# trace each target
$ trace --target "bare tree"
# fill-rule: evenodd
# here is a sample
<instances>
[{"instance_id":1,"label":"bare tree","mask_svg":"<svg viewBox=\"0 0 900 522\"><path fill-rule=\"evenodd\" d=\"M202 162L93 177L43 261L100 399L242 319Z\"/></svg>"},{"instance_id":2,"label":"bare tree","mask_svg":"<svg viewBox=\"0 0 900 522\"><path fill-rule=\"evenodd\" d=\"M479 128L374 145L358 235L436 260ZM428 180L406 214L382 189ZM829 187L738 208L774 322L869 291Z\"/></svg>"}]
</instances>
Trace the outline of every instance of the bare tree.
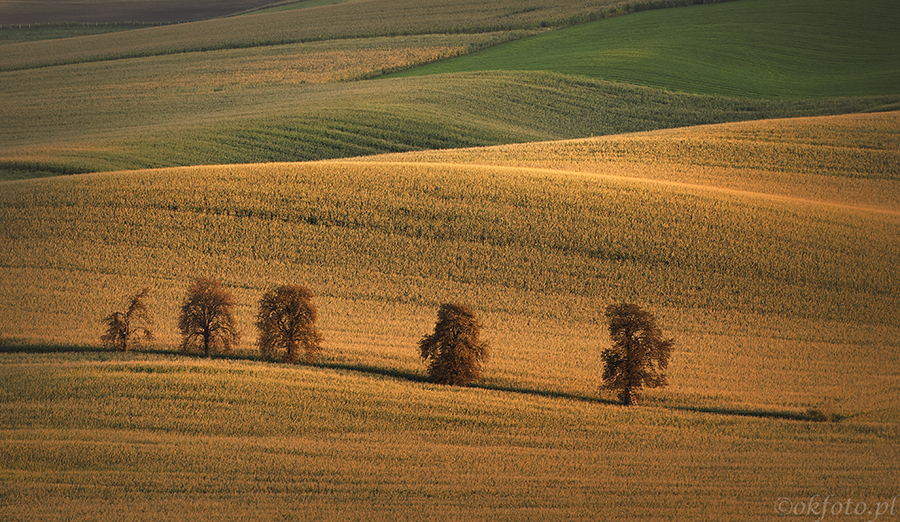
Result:
<instances>
[{"instance_id":1,"label":"bare tree","mask_svg":"<svg viewBox=\"0 0 900 522\"><path fill-rule=\"evenodd\" d=\"M189 289L185 300L180 308L179 326L182 336L181 351L189 351L197 347L209 358L213 351L228 352L237 344L240 336L233 313L235 302L233 296L217 281L207 278L198 278Z\"/></svg>"},{"instance_id":2,"label":"bare tree","mask_svg":"<svg viewBox=\"0 0 900 522\"><path fill-rule=\"evenodd\" d=\"M464 386L479 379L481 375L481 366L489 357L489 346L487 342L479 339L482 326L471 309L464 305L456 304L443 304L438 313L438 319L433 333L421 339L419 345L421 357L428 362L428 374L434 383Z\"/></svg>"},{"instance_id":3,"label":"bare tree","mask_svg":"<svg viewBox=\"0 0 900 522\"><path fill-rule=\"evenodd\" d=\"M125 352L142 338L146 340L153 340L153 335L150 329L152 322L149 309L144 300L149 293L149 289L145 288L140 292L130 297L126 308L123 312L116 311L102 319L107 331L101 337L101 341L109 348Z\"/></svg>"},{"instance_id":4,"label":"bare tree","mask_svg":"<svg viewBox=\"0 0 900 522\"><path fill-rule=\"evenodd\" d=\"M312 364L321 350L322 336L315 326L318 314L317 308L311 302L313 294L307 287L296 285L284 285L267 291L260 299L256 325L259 331L259 346L261 354L265 357L280 355L285 362L297 363L302 349L306 364Z\"/></svg>"},{"instance_id":5,"label":"bare tree","mask_svg":"<svg viewBox=\"0 0 900 522\"><path fill-rule=\"evenodd\" d=\"M609 326L609 332L614 344L603 351L601 356L604 364L601 389L618 391L618 397L624 405L633 405L639 398L637 391L644 387L653 388L668 385L664 372L667 368L674 342L674 339L664 339L653 315L634 304L626 303L609 305L605 313Z\"/></svg>"}]
</instances>

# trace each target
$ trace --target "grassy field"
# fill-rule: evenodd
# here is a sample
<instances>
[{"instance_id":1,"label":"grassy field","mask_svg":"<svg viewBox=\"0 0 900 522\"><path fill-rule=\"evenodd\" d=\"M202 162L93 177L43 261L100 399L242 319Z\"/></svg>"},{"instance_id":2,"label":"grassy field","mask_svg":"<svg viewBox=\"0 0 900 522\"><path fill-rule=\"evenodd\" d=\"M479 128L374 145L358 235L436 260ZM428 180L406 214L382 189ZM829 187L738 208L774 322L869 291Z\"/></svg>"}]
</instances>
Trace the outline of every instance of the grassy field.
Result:
<instances>
[{"instance_id":1,"label":"grassy field","mask_svg":"<svg viewBox=\"0 0 900 522\"><path fill-rule=\"evenodd\" d=\"M891 500L895 491L897 430L889 426L803 422L776 418L645 408L626 410L596 402L481 389L452 389L349 370L290 368L254 363L175 359L165 355L77 354L2 354L4 438L1 451L4 520L113 519L269 520L274 519L365 520L595 520L599 518L757 520L778 520L777 499L807 499L825 488L871 506Z\"/></svg>"},{"instance_id":2,"label":"grassy field","mask_svg":"<svg viewBox=\"0 0 900 522\"><path fill-rule=\"evenodd\" d=\"M900 194L896 189L900 168L896 151L900 146L896 130L900 123L897 112L745 122L572 140L382 155L357 159L361 161L386 161L486 165L548 169L640 178L679 186L698 185L742 193L768 194L779 198L824 201L837 205L862 207L889 213L900 211Z\"/></svg>"},{"instance_id":3,"label":"grassy field","mask_svg":"<svg viewBox=\"0 0 900 522\"><path fill-rule=\"evenodd\" d=\"M5 518L173 517L236 519L296 516L346 518L594 519L598 517L755 519L777 518L775 501L833 494L873 503L891 500L897 472L900 285L893 264L900 249L896 173L870 160L882 154L896 165L897 113L738 124L547 144L333 162L185 168L6 182L0 192L2 369L3 482ZM600 320L601 307L620 298L648 306L677 342L668 388L648 394L644 407L625 411L598 392L599 350L608 342ZM291 368L253 361L253 312L262 290L282 282L302 282L314 289L326 342L320 366ZM494 351L483 382L459 391L427 384L415 342L433 327L437 306L448 299L467 302L481 315ZM211 361L176 355L175 310L192 276L219 276L236 295L245 340L234 357ZM125 355L99 351L100 318L134 289L150 285L158 340L148 351ZM894 195L866 205L820 192L760 191L775 165L787 176L834 178L831 183L869 182ZM819 176L795 149L838 141L828 162L842 168ZM809 408L840 415L838 423L810 423ZM682 182L659 175L659 164L681 166ZM634 156L614 157L620 145Z\"/></svg>"},{"instance_id":4,"label":"grassy field","mask_svg":"<svg viewBox=\"0 0 900 522\"><path fill-rule=\"evenodd\" d=\"M204 53L204 60L197 64L188 56L143 58L131 67L116 62L78 65L62 76L56 68L4 73L9 81L0 87L0 112L18 125L0 129L0 170L4 179L71 173L185 165L310 160L413 150L475 146L571 138L750 119L816 115L882 109L900 104L900 96L777 102L675 94L651 89L537 72L460 73L456 75L379 81L317 84L300 82L316 79L346 77L455 52L465 43L452 36L361 40L341 46L309 44L271 48L267 55L238 51ZM327 71L311 67L327 61L335 67ZM371 62L358 62L358 55L368 56ZM296 68L277 67L292 60ZM298 67L302 62L311 66L307 71Z\"/></svg>"},{"instance_id":5,"label":"grassy field","mask_svg":"<svg viewBox=\"0 0 900 522\"><path fill-rule=\"evenodd\" d=\"M900 34L895 30L900 20L900 9L893 1L867 0L861 2L805 0L798 1L754 0L680 9L649 11L612 19L583 24L400 73L407 76L470 71L503 70L540 70L694 93L765 98L789 97L794 98L895 94L900 83Z\"/></svg>"},{"instance_id":6,"label":"grassy field","mask_svg":"<svg viewBox=\"0 0 900 522\"><path fill-rule=\"evenodd\" d=\"M415 6L396 4L397 12L408 12L407 28L386 29L384 16L362 10L349 19L336 16L332 9L361 9L370 2L353 2L302 11L333 13L329 23L315 16L294 19L286 14L244 16L197 25L157 27L107 36L4 45L0 58L0 78L0 117L17 124L0 127L0 180L88 172L189 165L312 160L383 153L575 138L733 121L884 110L900 108L900 93L860 96L852 66L833 78L846 87L840 97L772 100L750 98L760 93L737 74L723 77L732 96L685 94L546 71L471 72L369 81L359 81L460 55L476 57L475 50L535 42L527 54L557 56L565 49L582 49L592 31L608 27L637 33L643 21L669 12L676 21L687 15L709 27L743 13L748 27L777 27L759 2L742 2L640 13L557 31L546 31L540 23L590 15L579 2L554 7L538 3L520 19L509 4L493 4L474 10L465 2L452 5L470 12L470 29L453 28L450 4L422 14ZM829 55L848 60L862 49L863 33L814 22L826 16L813 9L803 18L817 31L783 32L781 45L803 49L812 33L830 38ZM742 49L778 70L785 70L784 55L762 44L728 37L708 45L718 49ZM272 38L283 17L314 41L274 45ZM673 47L682 59L704 68L703 56L687 47ZM883 66L883 79L889 82L896 61L877 56L867 63ZM889 54L895 38L887 37L878 48ZM835 72L819 60L819 76ZM677 24L658 27L678 36ZM880 38L877 23L865 33ZM884 91L877 82L870 83L872 94ZM652 74L633 81L653 84ZM215 42L222 37L239 39L231 43ZM364 34L389 34L394 36L354 37ZM284 35L278 42L303 39ZM564 37L571 30L583 36ZM839 38L847 31L855 38Z\"/></svg>"},{"instance_id":7,"label":"grassy field","mask_svg":"<svg viewBox=\"0 0 900 522\"><path fill-rule=\"evenodd\" d=\"M412 0L382 0L375 2L349 2L313 8L233 17L80 38L9 44L0 55L0 70L20 69L92 61L151 56L208 50L245 48L336 39L384 36L460 33L472 34L513 30L529 30L571 24L574 20L601 17L627 3L623 0L604 0L600 2L585 0L552 1L548 0L508 0L486 3L473 0L455 0L437 4L425 4Z\"/></svg>"}]
</instances>

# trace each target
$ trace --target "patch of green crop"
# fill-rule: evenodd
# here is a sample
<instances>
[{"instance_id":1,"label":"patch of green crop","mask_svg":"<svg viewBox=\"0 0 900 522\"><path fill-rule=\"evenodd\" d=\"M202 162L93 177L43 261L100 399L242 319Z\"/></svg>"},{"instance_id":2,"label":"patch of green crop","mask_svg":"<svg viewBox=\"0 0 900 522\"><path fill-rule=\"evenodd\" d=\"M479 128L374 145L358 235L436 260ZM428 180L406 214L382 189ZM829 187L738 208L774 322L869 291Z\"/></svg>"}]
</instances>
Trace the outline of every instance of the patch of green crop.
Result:
<instances>
[{"instance_id":1,"label":"patch of green crop","mask_svg":"<svg viewBox=\"0 0 900 522\"><path fill-rule=\"evenodd\" d=\"M400 74L406 76L480 70L544 70L678 91L760 98L797 98L897 94L900 83L900 34L895 30L900 20L900 12L892 1L803 0L799 1L757 0L639 13L558 30Z\"/></svg>"},{"instance_id":2,"label":"patch of green crop","mask_svg":"<svg viewBox=\"0 0 900 522\"><path fill-rule=\"evenodd\" d=\"M0 113L18 124L0 129L0 158L8 179L39 174L47 164L76 172L118 170L183 165L312 160L414 150L476 146L602 135L741 120L865 111L897 102L897 97L850 98L804 101L768 101L683 94L541 72L466 73L430 77L333 84L239 84L221 88L205 83L165 84L165 76L183 64L177 59L163 57L147 59L161 67L153 70L135 61L133 70L112 63L72 65L68 74L54 68L3 73L10 81L0 104Z\"/></svg>"}]
</instances>

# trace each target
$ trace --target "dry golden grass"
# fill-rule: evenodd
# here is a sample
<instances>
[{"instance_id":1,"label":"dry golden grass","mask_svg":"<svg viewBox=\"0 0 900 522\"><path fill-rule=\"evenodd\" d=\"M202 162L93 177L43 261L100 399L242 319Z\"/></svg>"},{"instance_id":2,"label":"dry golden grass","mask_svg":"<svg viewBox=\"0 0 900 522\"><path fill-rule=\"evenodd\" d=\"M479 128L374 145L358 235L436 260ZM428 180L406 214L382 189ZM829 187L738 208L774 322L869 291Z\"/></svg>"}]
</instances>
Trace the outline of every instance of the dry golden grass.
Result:
<instances>
[{"instance_id":1,"label":"dry golden grass","mask_svg":"<svg viewBox=\"0 0 900 522\"><path fill-rule=\"evenodd\" d=\"M443 151L427 151L379 156L363 160L476 164L542 168L689 184L873 208L895 212L900 211L900 157L897 153L900 148L900 112L891 112L744 122L574 140Z\"/></svg>"},{"instance_id":2,"label":"dry golden grass","mask_svg":"<svg viewBox=\"0 0 900 522\"><path fill-rule=\"evenodd\" d=\"M686 182L648 183L645 173L655 164L628 162L617 177L540 168L462 165L465 160L491 163L489 153L451 151L458 165L378 161L209 167L86 176L4 184L2 197L5 240L1 330L24 339L96 343L98 319L133 289L152 285L161 347L175 345L174 309L192 277L211 274L236 289L247 352L253 352L252 309L262 290L278 283L304 283L319 295L327 354L334 362L414 372L421 370L414 343L432 327L434 310L443 301L466 301L481 311L498 348L486 375L489 385L588 396L596 391L596 352L605 341L598 310L611 300L629 299L648 304L681 342L673 364L673 388L659 396L676 404L735 404L799 410L825 404L847 414L896 415L890 376L895 369L897 282L891 266L899 250L896 211L872 212L836 205ZM686 132L635 135L636 152L648 142L684 144ZM761 374L756 354L781 371ZM736 171L702 167L722 181ZM729 132L729 126L697 130L703 140L711 132ZM821 380L823 375L853 375L852 379ZM844 382L866 382L864 394ZM540 144L521 146L538 154ZM564 141L544 146L566 149Z\"/></svg>"},{"instance_id":3,"label":"dry golden grass","mask_svg":"<svg viewBox=\"0 0 900 522\"><path fill-rule=\"evenodd\" d=\"M548 397L537 394L450 388L356 372L167 356L101 352L81 354L0 354L4 399L0 407L0 468L6 520L119 519L269 520L275 518L362 520L595 520L599 518L757 520L775 519L777 498L807 499L822 489L862 502L890 501L894 488L896 429L889 426L803 422L720 411L695 412L650 408L625 409L588 401Z\"/></svg>"},{"instance_id":4,"label":"dry golden grass","mask_svg":"<svg viewBox=\"0 0 900 522\"><path fill-rule=\"evenodd\" d=\"M900 248L900 219L895 210L897 179L871 166L866 150L896 158L889 114L857 118L851 141L830 144L842 167L827 174L783 173L834 187L852 180L883 183L888 195L842 199L790 182L766 192L764 173L793 160L781 147L786 128L796 141L816 144L846 119L818 119L696 129L697 149L688 130L596 140L353 161L219 166L99 174L0 183L0 330L7 341L0 357L0 482L6 518L130 518L265 519L296 516L331 519L758 519L777 518L776 500L835 495L873 503L895 496L900 395L900 284L894 267ZM637 301L655 313L665 334L676 338L668 388L647 393L644 407L625 410L598 392L599 352L609 342L599 316L603 306L619 298ZM320 367L290 367L252 361L254 307L263 290L280 283L305 283L316 293L325 348ZM464 301L477 311L494 352L477 387L454 389L427 384L415 343L433 328L436 308L445 301ZM244 341L235 359L206 361L165 352L177 345L176 309L190 281L199 274L218 277L234 292ZM127 355L99 350L100 320L123 297L148 285L156 326L155 351ZM749 152L732 157L737 166L709 165L718 144ZM841 422L813 423L803 420L811 407L844 416ZM630 142L639 161L612 155ZM760 150L779 153L755 159Z\"/></svg>"}]
</instances>

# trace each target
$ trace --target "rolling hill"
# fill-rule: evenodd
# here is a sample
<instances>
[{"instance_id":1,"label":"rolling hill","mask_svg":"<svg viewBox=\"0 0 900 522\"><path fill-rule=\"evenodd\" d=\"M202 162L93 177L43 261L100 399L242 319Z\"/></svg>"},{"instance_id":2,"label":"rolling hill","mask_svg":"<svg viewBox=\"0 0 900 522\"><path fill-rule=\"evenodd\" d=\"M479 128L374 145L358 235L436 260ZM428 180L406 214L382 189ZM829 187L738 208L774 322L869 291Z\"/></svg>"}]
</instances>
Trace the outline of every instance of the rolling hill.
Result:
<instances>
[{"instance_id":1,"label":"rolling hill","mask_svg":"<svg viewBox=\"0 0 900 522\"><path fill-rule=\"evenodd\" d=\"M879 0L859 2L803 0L799 1L755 0L671 10L646 11L630 16L581 24L400 73L407 76L472 71L505 70L538 70L692 93L759 98L811 98L895 94L900 83L900 35L895 29L900 21L900 10L894 2Z\"/></svg>"},{"instance_id":2,"label":"rolling hill","mask_svg":"<svg viewBox=\"0 0 900 522\"><path fill-rule=\"evenodd\" d=\"M3 179L153 167L276 161L298 161L438 148L449 148L572 138L744 120L897 109L899 95L874 88L865 96L851 85L856 81L853 67L834 78L846 90L809 92L814 98L766 100L736 75L725 77L730 95L681 93L543 71L468 72L376 81L357 81L443 59L490 47L499 52L511 45L537 42L528 54L553 56L568 50L567 39L549 37L571 31L609 27L627 31L658 12L644 12L535 36L534 23L580 12L580 4L536 9L519 21L504 4L472 12L471 30L454 31L447 5L427 16L410 7L409 29L385 29L389 22L365 10L346 20L331 9L372 9L368 1L315 8L329 14L330 25L317 18L295 18L277 13L131 31L110 35L2 46L0 80L0 116L17 124L0 129L0 169ZM284 19L309 29L312 42L279 44L258 38L264 32L269 38ZM837 39L838 27L826 25L815 34L834 40L830 52L846 61L862 48L857 39ZM743 48L784 75L789 73L782 53L743 40ZM671 10L676 18L688 13L713 25L725 4ZM784 47L804 47L810 32L783 35ZM871 64L882 66L888 84L897 61L881 57ZM764 13L749 11L747 25L769 26ZM358 37L393 32L424 33L415 35ZM818 60L819 75L833 74L834 70ZM729 35L717 47L736 50ZM695 59L691 48L679 48L685 60ZM296 35L275 38L278 43L301 39ZM369 29L355 28L365 15ZM242 39L229 43L216 40L221 38ZM650 76L633 82L652 83Z\"/></svg>"},{"instance_id":3,"label":"rolling hill","mask_svg":"<svg viewBox=\"0 0 900 522\"><path fill-rule=\"evenodd\" d=\"M341 517L447 518L465 512L476 518L593 518L597 513L695 517L762 518L772 513L771 498L797 497L827 481L842 492L866 483L865 499L884 499L893 485L889 454L896 443L900 287L892 265L900 248L896 177L897 141L898 113L748 123L562 142L305 163L214 166L98 174L7 182L0 193L2 290L4 468L20 480L5 483L9 499L45 498L40 505L13 500L17 517L89 513L104 490L100 511L200 517L266 517L291 511ZM651 393L632 417L597 392L600 347L606 342L598 310L619 298L645 303L678 342L667 389ZM266 287L283 282L308 283L316 294L327 348L319 366L294 369L252 361L254 302ZM481 313L494 351L481 384L459 391L428 385L415 349L441 301L466 301ZM235 293L245 342L235 358L209 362L173 355L175 311L189 279L201 274L217 276ZM149 285L159 341L147 351L123 355L95 350L100 317L132 290ZM823 175L797 150L826 146L840 140L825 165L841 166ZM830 411L844 419L838 423L808 423L807 409ZM175 491L187 496L163 507L156 501ZM865 202L862 196L877 189L892 195ZM722 509L723 501L736 495L753 497ZM59 485L77 472L78 490ZM671 481L686 481L690 487L669 489ZM829 460L812 459L827 445ZM771 175L786 181L765 189ZM131 488L112 485L127 476Z\"/></svg>"},{"instance_id":4,"label":"rolling hill","mask_svg":"<svg viewBox=\"0 0 900 522\"><path fill-rule=\"evenodd\" d=\"M755 0L642 13L561 28L646 7L615 2L504 2L373 0L47 42L0 45L0 116L15 125L0 126L0 511L4 520L120 519L263 520L279 519L412 520L782 519L825 497L849 511L883 516L895 494L900 436L900 284L895 267L900 248L900 93L889 88L896 60L879 54L838 72L806 43L824 36L840 61L863 51L867 35L854 26L822 22L851 4ZM647 392L640 407L623 408L600 385L600 350L609 344L601 313L606 304L635 301L655 314L665 334L676 340L668 387ZM288 366L258 358L253 318L262 292L279 283L307 284L316 295L325 350L316 366ZM441 302L460 301L476 309L492 347L484 378L467 389L428 384L416 342L432 329ZM242 341L236 352L207 360L177 352L176 312L193 277L217 277L235 296ZM682 66L637 57L617 70L635 84L604 80L601 66L575 70L566 64L596 39L612 57L611 40L659 48L661 37L625 38L653 27L667 32ZM777 74L751 85L735 67L699 83L709 62L671 20L691 21L692 30L725 22L737 12L756 40L729 31L703 43L729 57L753 55ZM128 354L100 349L101 318L146 286L157 339ZM483 70L507 48L556 58L533 70ZM785 47L802 49L807 81L774 89L792 64ZM383 75L456 56L442 64L455 72L383 79ZM847 83L847 79L883 65L885 82ZM865 19L889 4L868 0L846 19ZM772 28L800 23L789 11L811 23L792 34ZM836 73L834 83L808 83Z\"/></svg>"}]
</instances>

